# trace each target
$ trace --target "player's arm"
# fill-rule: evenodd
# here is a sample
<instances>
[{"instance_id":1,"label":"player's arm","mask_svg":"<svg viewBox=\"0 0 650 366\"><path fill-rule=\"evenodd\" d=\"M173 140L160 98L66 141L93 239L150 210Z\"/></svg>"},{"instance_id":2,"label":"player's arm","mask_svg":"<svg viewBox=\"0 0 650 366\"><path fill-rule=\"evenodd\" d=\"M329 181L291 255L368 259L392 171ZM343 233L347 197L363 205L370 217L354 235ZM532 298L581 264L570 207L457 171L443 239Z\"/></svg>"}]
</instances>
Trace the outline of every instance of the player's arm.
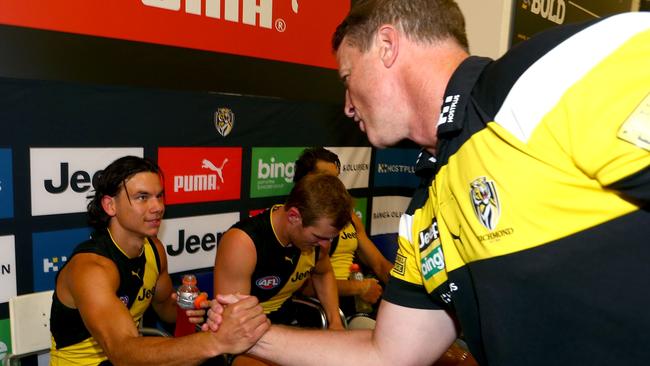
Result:
<instances>
[{"instance_id":1,"label":"player's arm","mask_svg":"<svg viewBox=\"0 0 650 366\"><path fill-rule=\"evenodd\" d=\"M444 310L431 310L408 308L383 301L379 310L375 331L359 330L341 332L310 330L273 326L251 350L252 354L285 366L308 366L312 365L325 366L338 366L344 359L346 364L361 366L389 366L396 365L419 366L428 366L434 363L456 339L457 333L454 322Z\"/></svg>"},{"instance_id":2,"label":"player's arm","mask_svg":"<svg viewBox=\"0 0 650 366\"><path fill-rule=\"evenodd\" d=\"M358 247L357 251L362 262L372 269L374 273L385 285L388 281L389 273L393 266L379 251L373 242L369 238L361 221L355 214L351 214L352 222L357 233Z\"/></svg>"},{"instance_id":3,"label":"player's arm","mask_svg":"<svg viewBox=\"0 0 650 366\"><path fill-rule=\"evenodd\" d=\"M155 286L156 290L152 302L152 306L159 317L165 322L172 323L176 321L176 301L170 277L168 271L166 254L162 244L157 238L151 240L154 242L154 250L157 250L160 260L159 276Z\"/></svg>"},{"instance_id":4,"label":"player's arm","mask_svg":"<svg viewBox=\"0 0 650 366\"><path fill-rule=\"evenodd\" d=\"M120 365L196 365L205 360L221 353L228 353L248 346L265 331L266 320L254 297L250 303L241 304L236 308L226 309L223 315L222 326L217 333L203 332L184 337L175 338L157 337L141 337L128 310L115 294L119 284L119 275L114 263L108 259L98 255L86 253L76 255L61 273L57 288L58 296L66 306L78 309L88 330L97 341L113 364Z\"/></svg>"},{"instance_id":5,"label":"player's arm","mask_svg":"<svg viewBox=\"0 0 650 366\"><path fill-rule=\"evenodd\" d=\"M340 317L339 310L338 293L336 285L336 281L327 250L321 250L318 261L317 261L311 276L315 291L326 313L330 328L333 329L343 329L343 325Z\"/></svg>"},{"instance_id":6,"label":"player's arm","mask_svg":"<svg viewBox=\"0 0 650 366\"><path fill-rule=\"evenodd\" d=\"M152 305L158 316L165 322L172 323L176 321L176 304L177 296L172 285L171 279L168 272L168 266L166 254L163 244L158 238L151 238L154 244L154 249L157 250L160 260L160 265L159 276L156 285L156 290L152 301ZM197 324L203 322L206 310L201 309L195 310L185 310L191 322ZM206 308L210 305L206 300L201 306Z\"/></svg>"},{"instance_id":7,"label":"player's arm","mask_svg":"<svg viewBox=\"0 0 650 366\"><path fill-rule=\"evenodd\" d=\"M243 231L236 228L231 228L221 238L215 259L214 276L214 294L242 294L246 295L250 294L251 277L255 268L257 261L257 254L255 246L251 238Z\"/></svg>"}]
</instances>

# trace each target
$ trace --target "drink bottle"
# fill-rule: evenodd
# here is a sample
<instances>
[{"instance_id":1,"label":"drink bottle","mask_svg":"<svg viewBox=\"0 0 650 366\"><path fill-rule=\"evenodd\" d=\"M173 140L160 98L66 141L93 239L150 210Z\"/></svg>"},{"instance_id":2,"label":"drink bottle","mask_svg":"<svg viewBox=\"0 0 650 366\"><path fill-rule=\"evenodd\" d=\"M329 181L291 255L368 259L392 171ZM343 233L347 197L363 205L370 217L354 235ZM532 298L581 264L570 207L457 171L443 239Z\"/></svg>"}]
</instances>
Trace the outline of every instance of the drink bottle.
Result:
<instances>
[{"instance_id":1,"label":"drink bottle","mask_svg":"<svg viewBox=\"0 0 650 366\"><path fill-rule=\"evenodd\" d=\"M362 313L371 314L373 311L372 305L362 299L360 295L355 295L355 308L358 313ZM353 263L350 267L350 280L360 281L364 281L364 277L359 265L357 263Z\"/></svg>"},{"instance_id":2,"label":"drink bottle","mask_svg":"<svg viewBox=\"0 0 650 366\"><path fill-rule=\"evenodd\" d=\"M186 312L187 310L196 309L195 301L199 296L199 290L197 286L197 278L192 274L187 274L183 276L182 283L177 290L177 312L176 325L174 333L174 336L177 337L195 333L195 325L190 322Z\"/></svg>"}]
</instances>

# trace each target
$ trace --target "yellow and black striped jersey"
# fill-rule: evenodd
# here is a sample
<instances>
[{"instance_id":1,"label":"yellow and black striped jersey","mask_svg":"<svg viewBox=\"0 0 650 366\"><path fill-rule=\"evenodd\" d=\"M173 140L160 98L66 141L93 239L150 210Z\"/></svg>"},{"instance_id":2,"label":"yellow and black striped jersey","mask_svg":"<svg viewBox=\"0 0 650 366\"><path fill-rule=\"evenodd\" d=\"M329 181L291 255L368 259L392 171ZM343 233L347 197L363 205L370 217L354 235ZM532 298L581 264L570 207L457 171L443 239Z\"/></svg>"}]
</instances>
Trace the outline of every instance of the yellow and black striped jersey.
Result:
<instances>
[{"instance_id":1,"label":"yellow and black striped jersey","mask_svg":"<svg viewBox=\"0 0 650 366\"><path fill-rule=\"evenodd\" d=\"M471 350L481 365L643 365L650 361L650 337L646 331L650 326L650 264L650 80L650 13L628 13L582 24L562 26L545 32L513 48L497 61L472 56L462 63L449 82L438 122L438 144L435 158L423 151L416 169L424 179L400 222L398 255L384 299L398 305L428 309L444 309L455 314Z\"/></svg>"},{"instance_id":2,"label":"yellow and black striped jersey","mask_svg":"<svg viewBox=\"0 0 650 366\"><path fill-rule=\"evenodd\" d=\"M248 218L232 226L245 232L251 239L256 247L257 261L251 279L250 294L258 298L266 314L270 314L279 310L295 292L299 290L306 280L310 277L318 257L318 248L308 252L304 252L292 245L285 246L278 240L273 227L271 217L272 210L282 209L282 205L276 205L256 216Z\"/></svg>"},{"instance_id":3,"label":"yellow and black striped jersey","mask_svg":"<svg viewBox=\"0 0 650 366\"><path fill-rule=\"evenodd\" d=\"M330 249L330 260L336 280L348 280L350 273L350 267L353 262L358 246L357 231L353 224L350 222L340 231L339 235L332 243Z\"/></svg>"},{"instance_id":4,"label":"yellow and black striped jersey","mask_svg":"<svg viewBox=\"0 0 650 366\"><path fill-rule=\"evenodd\" d=\"M108 230L94 232L91 239L78 245L73 252L72 256L81 253L92 253L106 257L114 262L118 270L120 278L120 284L115 294L127 307L137 327L144 313L151 303L160 271L160 259L154 243L149 239L145 237L142 255L130 259L115 242ZM55 291L53 301L50 322L50 328L52 335L52 345L50 355L50 365L88 365L109 364L107 356L101 347L87 329L78 310L69 308L60 302Z\"/></svg>"}]
</instances>

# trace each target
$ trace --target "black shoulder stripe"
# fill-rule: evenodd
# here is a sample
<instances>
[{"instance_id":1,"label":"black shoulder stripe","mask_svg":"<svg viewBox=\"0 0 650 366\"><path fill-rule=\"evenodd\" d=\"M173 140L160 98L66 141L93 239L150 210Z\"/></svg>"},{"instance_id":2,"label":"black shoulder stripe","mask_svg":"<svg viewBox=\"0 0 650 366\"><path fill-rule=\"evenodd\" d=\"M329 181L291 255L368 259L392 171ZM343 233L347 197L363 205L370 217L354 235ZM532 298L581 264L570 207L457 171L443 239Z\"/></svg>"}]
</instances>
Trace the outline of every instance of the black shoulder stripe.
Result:
<instances>
[{"instance_id":1,"label":"black shoulder stripe","mask_svg":"<svg viewBox=\"0 0 650 366\"><path fill-rule=\"evenodd\" d=\"M329 253L330 257L332 256L336 249L338 245L340 236L340 232L339 235L332 240L330 247Z\"/></svg>"},{"instance_id":2,"label":"black shoulder stripe","mask_svg":"<svg viewBox=\"0 0 650 366\"><path fill-rule=\"evenodd\" d=\"M159 273L161 272L161 262L160 255L156 247L154 242L149 238L147 238L147 241L150 246L151 246L155 257L156 263L157 268Z\"/></svg>"},{"instance_id":3,"label":"black shoulder stripe","mask_svg":"<svg viewBox=\"0 0 650 366\"><path fill-rule=\"evenodd\" d=\"M640 201L642 206L646 206L650 205L650 165L638 172L610 185L608 188L621 192L625 196L636 201Z\"/></svg>"}]
</instances>

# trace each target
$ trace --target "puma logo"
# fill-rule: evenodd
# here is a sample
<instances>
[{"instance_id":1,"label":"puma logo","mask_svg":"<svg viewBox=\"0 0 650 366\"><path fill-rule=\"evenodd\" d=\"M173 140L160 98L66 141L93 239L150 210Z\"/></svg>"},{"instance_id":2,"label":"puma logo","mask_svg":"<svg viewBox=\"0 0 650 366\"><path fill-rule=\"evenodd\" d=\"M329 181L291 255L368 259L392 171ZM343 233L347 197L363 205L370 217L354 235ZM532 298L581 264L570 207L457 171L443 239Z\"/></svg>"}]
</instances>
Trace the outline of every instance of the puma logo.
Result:
<instances>
[{"instance_id":1,"label":"puma logo","mask_svg":"<svg viewBox=\"0 0 650 366\"><path fill-rule=\"evenodd\" d=\"M283 257L286 259L284 260L291 262L293 265L293 258L287 256Z\"/></svg>"},{"instance_id":2,"label":"puma logo","mask_svg":"<svg viewBox=\"0 0 650 366\"><path fill-rule=\"evenodd\" d=\"M226 183L225 182L223 178L222 171L225 165L228 161L228 158L225 158L222 163L220 167L216 167L212 162L207 159L203 159L202 162L202 166L200 167L216 172L222 183Z\"/></svg>"},{"instance_id":3,"label":"puma logo","mask_svg":"<svg viewBox=\"0 0 650 366\"><path fill-rule=\"evenodd\" d=\"M132 275L137 277L137 278L141 279L140 274L137 272L132 270L131 273Z\"/></svg>"}]
</instances>

